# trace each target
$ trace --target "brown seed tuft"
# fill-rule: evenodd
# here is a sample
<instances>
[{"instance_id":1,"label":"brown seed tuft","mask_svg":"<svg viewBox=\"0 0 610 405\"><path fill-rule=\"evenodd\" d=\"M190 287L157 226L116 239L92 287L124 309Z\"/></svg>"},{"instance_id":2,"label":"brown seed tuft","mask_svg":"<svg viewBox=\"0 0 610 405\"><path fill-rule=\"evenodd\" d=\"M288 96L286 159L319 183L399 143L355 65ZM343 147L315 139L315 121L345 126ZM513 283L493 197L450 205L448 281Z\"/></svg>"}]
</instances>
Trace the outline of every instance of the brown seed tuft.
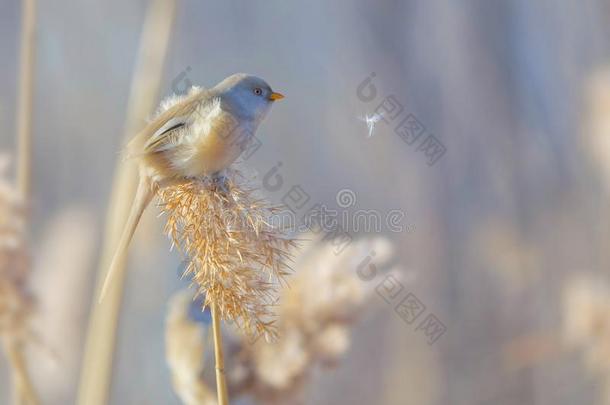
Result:
<instances>
[{"instance_id":1,"label":"brown seed tuft","mask_svg":"<svg viewBox=\"0 0 610 405\"><path fill-rule=\"evenodd\" d=\"M191 277L200 295L204 296L204 307L213 303L217 304L223 320L231 321L249 335L264 335L269 341L275 334L272 318L272 305L282 278L288 274L289 249L294 246L294 241L281 230L271 224L272 217L279 211L279 207L271 205L256 196L256 191L239 171L228 171L221 181L208 179L196 180L160 188L157 192L163 212L167 217L165 231L173 242L190 261L183 275Z\"/></svg>"}]
</instances>

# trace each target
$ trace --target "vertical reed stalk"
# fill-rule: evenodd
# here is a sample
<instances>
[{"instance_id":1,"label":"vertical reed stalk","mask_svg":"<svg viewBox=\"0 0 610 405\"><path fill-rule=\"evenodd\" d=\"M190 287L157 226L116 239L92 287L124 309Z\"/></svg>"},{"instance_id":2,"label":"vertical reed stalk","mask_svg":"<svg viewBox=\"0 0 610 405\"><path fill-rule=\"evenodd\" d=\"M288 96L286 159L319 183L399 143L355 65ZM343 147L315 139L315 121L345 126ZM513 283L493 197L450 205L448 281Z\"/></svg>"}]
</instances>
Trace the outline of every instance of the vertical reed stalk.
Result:
<instances>
[{"instance_id":1,"label":"vertical reed stalk","mask_svg":"<svg viewBox=\"0 0 610 405\"><path fill-rule=\"evenodd\" d=\"M34 78L36 5L34 0L23 0L22 5L21 36L18 93L16 125L17 129L18 158L17 163L17 185L18 191L24 203L25 209L24 217L27 236L29 230L32 156L32 136L33 84ZM15 338L7 337L2 341L13 373L12 382L16 404L38 405L38 399L31 381L24 357L22 337Z\"/></svg>"},{"instance_id":2,"label":"vertical reed stalk","mask_svg":"<svg viewBox=\"0 0 610 405\"><path fill-rule=\"evenodd\" d=\"M88 328L77 403L83 405L105 405L108 401L117 326L121 306L124 281L124 272L119 272L109 287L105 298L101 304L97 304L105 276L120 236L123 225L129 214L130 205L137 185L137 172L134 164L128 163L118 163L108 210L104 242L100 260L96 288ZM124 134L125 139L132 137L144 123L148 115L155 109L174 19L177 0L152 0L146 15L129 97Z\"/></svg>"},{"instance_id":3,"label":"vertical reed stalk","mask_svg":"<svg viewBox=\"0 0 610 405\"><path fill-rule=\"evenodd\" d=\"M216 379L218 403L220 405L228 405L228 397L226 381L226 376L224 366L224 358L222 346L222 339L220 323L220 315L218 312L218 307L215 302L211 307L213 331L216 372Z\"/></svg>"},{"instance_id":4,"label":"vertical reed stalk","mask_svg":"<svg viewBox=\"0 0 610 405\"><path fill-rule=\"evenodd\" d=\"M38 398L33 387L28 373L26 364L23 353L23 348L21 344L13 339L4 339L4 348L8 358L13 375L12 379L13 383L14 396L16 405L35 405L39 404Z\"/></svg>"},{"instance_id":5,"label":"vertical reed stalk","mask_svg":"<svg viewBox=\"0 0 610 405\"><path fill-rule=\"evenodd\" d=\"M33 98L33 80L35 57L35 30L36 8L35 0L23 0L22 15L20 62L20 72L18 88L18 96L17 117L16 121L18 142L18 156L17 181L18 187L24 201L29 202L29 198L31 189L31 161L32 145L31 136L32 120Z\"/></svg>"}]
</instances>

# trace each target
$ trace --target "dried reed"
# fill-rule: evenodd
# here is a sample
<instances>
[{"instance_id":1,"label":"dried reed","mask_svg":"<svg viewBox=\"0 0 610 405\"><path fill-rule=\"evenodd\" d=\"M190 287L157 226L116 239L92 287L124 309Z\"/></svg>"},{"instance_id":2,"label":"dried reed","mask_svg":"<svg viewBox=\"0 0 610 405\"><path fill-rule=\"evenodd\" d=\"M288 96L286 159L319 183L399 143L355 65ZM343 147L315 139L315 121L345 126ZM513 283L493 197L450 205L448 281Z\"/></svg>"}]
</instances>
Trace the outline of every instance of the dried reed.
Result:
<instances>
[{"instance_id":1,"label":"dried reed","mask_svg":"<svg viewBox=\"0 0 610 405\"><path fill-rule=\"evenodd\" d=\"M23 352L30 333L29 326L29 321L33 305L32 299L27 287L29 268L29 259L26 247L26 229L25 211L22 197L15 186L6 179L7 158L0 162L0 335L13 375L13 390L16 403L36 404L37 400L25 362Z\"/></svg>"},{"instance_id":2,"label":"dried reed","mask_svg":"<svg viewBox=\"0 0 610 405\"><path fill-rule=\"evenodd\" d=\"M356 272L357 266L373 249L376 253L375 264L382 271L392 258L393 252L391 244L383 238L368 238L353 242L341 255L336 256L331 243L309 235L295 256L294 273L290 280L290 288L282 289L277 298L276 318L277 340L271 344L262 339L254 339L238 329L233 332L229 329L225 336L227 340L228 390L232 397L250 397L258 403L271 404L289 404L302 403L302 395L310 374L318 365L335 366L348 349L350 341L349 330L362 313L363 306L371 303L372 292L376 284L360 280ZM193 294L188 291L179 291L171 301L166 329L167 360L174 380L179 379L182 383L179 388L173 384L184 404L191 405L186 399L193 397L193 393L207 393L202 397L202 403L211 403L210 390L203 376L204 368L203 352L205 345L205 329L200 320L191 316Z\"/></svg>"},{"instance_id":3,"label":"dried reed","mask_svg":"<svg viewBox=\"0 0 610 405\"><path fill-rule=\"evenodd\" d=\"M219 308L218 303L212 303L212 310L211 308L213 325L214 347L214 351L216 367L215 366L216 374L216 384L218 403L221 405L228 405L229 402L228 397L228 393L226 380L224 356L222 345Z\"/></svg>"},{"instance_id":4,"label":"dried reed","mask_svg":"<svg viewBox=\"0 0 610 405\"><path fill-rule=\"evenodd\" d=\"M148 115L154 111L174 20L177 0L153 0L147 11L129 98L125 129L125 139L129 138L142 126ZM78 398L78 403L85 405L106 405L110 383L112 364L118 318L121 305L124 278L116 277L102 305L93 305L87 333ZM119 240L123 225L129 213L129 209L137 183L137 172L133 162L120 162L116 172L108 212L104 242L100 262L95 297L99 295L107 269Z\"/></svg>"},{"instance_id":5,"label":"dried reed","mask_svg":"<svg viewBox=\"0 0 610 405\"><path fill-rule=\"evenodd\" d=\"M213 392L202 378L204 371L204 366L206 350L206 328L191 319L191 307L196 303L193 299L193 294L189 291L179 291L170 299L169 303L165 329L166 359L171 372L173 387L183 404L188 405L213 405L217 403Z\"/></svg>"},{"instance_id":6,"label":"dried reed","mask_svg":"<svg viewBox=\"0 0 610 405\"><path fill-rule=\"evenodd\" d=\"M31 382L25 361L23 352L30 331L28 322L32 306L32 299L26 287L29 268L26 244L29 226L29 213L31 182L32 146L31 134L32 122L35 40L36 7L35 0L23 0L22 11L21 41L17 111L17 137L18 149L17 172L17 184L13 196L11 190L12 186L7 182L3 182L0 200L0 333L7 356L13 372L13 389L16 403L34 405L39 402Z\"/></svg>"},{"instance_id":7,"label":"dried reed","mask_svg":"<svg viewBox=\"0 0 610 405\"><path fill-rule=\"evenodd\" d=\"M157 192L163 212L167 216L166 231L173 242L190 260L184 274L190 276L197 289L197 293L204 297L203 306L211 308L214 340L218 402L223 405L228 403L220 325L221 320L229 320L250 336L263 336L270 340L276 335L273 326L271 306L281 280L287 273L288 250L294 246L294 241L278 228L271 225L271 218L279 209L256 197L256 193L238 171L227 170L221 184L217 179L207 178L161 188Z\"/></svg>"},{"instance_id":8,"label":"dried reed","mask_svg":"<svg viewBox=\"0 0 610 405\"><path fill-rule=\"evenodd\" d=\"M36 5L35 0L23 0L22 17L21 47L20 54L20 71L18 93L17 116L18 157L17 182L19 190L25 201L29 201L31 186L31 155L32 143L31 138L32 120L33 98L33 90L35 55L35 37Z\"/></svg>"},{"instance_id":9,"label":"dried reed","mask_svg":"<svg viewBox=\"0 0 610 405\"><path fill-rule=\"evenodd\" d=\"M87 208L71 205L64 208L50 219L38 234L36 258L30 280L30 284L36 300L36 310L32 318L32 327L36 336L42 339L28 357L36 366L31 372L34 383L45 404L57 404L74 403L78 378L81 364L87 310L90 297L89 284L94 271L92 260L96 257L97 243L96 232L97 226L94 213ZM60 365L61 372L57 372Z\"/></svg>"},{"instance_id":10,"label":"dried reed","mask_svg":"<svg viewBox=\"0 0 610 405\"><path fill-rule=\"evenodd\" d=\"M253 343L246 338L240 338L235 367L241 369L241 376L230 381L231 390L239 395L247 395L264 404L292 404L300 402L311 372L318 366L336 366L349 347L350 340L349 331L362 313L364 306L371 303L372 293L376 284L360 280L356 268L371 251L376 251L375 264L381 272L392 258L393 250L390 242L381 237L365 238L354 241L338 256L331 242L312 237L312 241L295 261L295 274L291 279L290 288L283 290L279 302L277 326L279 338L277 344L270 345L260 339Z\"/></svg>"},{"instance_id":11,"label":"dried reed","mask_svg":"<svg viewBox=\"0 0 610 405\"><path fill-rule=\"evenodd\" d=\"M294 241L270 223L272 215L280 209L256 197L255 190L249 187L240 173L236 171L228 171L222 188L212 179L194 180L189 182L160 189L158 193L163 213L167 215L166 231L173 242L190 260L184 274L191 277L197 288L198 293L205 297L204 306L216 307L221 319L234 322L250 336L263 335L269 339L273 338L273 322L268 319L273 315L270 308L279 281L287 274L288 251L294 246Z\"/></svg>"}]
</instances>

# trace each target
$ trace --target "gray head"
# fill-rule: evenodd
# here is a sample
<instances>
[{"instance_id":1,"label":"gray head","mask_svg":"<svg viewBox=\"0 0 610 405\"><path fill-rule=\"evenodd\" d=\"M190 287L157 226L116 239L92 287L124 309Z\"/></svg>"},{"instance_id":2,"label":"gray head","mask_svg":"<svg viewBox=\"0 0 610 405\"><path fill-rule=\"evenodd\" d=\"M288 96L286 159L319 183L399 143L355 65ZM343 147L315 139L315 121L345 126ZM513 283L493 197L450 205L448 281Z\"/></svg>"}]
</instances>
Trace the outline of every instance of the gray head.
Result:
<instances>
[{"instance_id":1,"label":"gray head","mask_svg":"<svg viewBox=\"0 0 610 405\"><path fill-rule=\"evenodd\" d=\"M217 93L228 106L232 109L234 113L242 117L259 121L263 119L275 100L283 99L284 95L272 91L271 87L262 78L247 74L239 73L228 77L214 87L213 91Z\"/></svg>"}]
</instances>

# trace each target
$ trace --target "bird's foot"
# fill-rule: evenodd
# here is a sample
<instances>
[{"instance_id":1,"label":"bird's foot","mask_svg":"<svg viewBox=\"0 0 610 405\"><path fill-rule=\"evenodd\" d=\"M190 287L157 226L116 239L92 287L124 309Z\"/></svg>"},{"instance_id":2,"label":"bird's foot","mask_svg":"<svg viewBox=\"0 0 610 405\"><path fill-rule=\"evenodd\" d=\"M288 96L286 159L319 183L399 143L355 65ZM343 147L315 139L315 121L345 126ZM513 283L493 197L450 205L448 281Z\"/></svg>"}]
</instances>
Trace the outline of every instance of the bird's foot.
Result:
<instances>
[{"instance_id":1,"label":"bird's foot","mask_svg":"<svg viewBox=\"0 0 610 405\"><path fill-rule=\"evenodd\" d=\"M215 173L217 174L212 175L212 179L213 183L217 190L221 191L222 192L227 195L231 194L230 193L229 190L228 181L227 177L220 173Z\"/></svg>"}]
</instances>

